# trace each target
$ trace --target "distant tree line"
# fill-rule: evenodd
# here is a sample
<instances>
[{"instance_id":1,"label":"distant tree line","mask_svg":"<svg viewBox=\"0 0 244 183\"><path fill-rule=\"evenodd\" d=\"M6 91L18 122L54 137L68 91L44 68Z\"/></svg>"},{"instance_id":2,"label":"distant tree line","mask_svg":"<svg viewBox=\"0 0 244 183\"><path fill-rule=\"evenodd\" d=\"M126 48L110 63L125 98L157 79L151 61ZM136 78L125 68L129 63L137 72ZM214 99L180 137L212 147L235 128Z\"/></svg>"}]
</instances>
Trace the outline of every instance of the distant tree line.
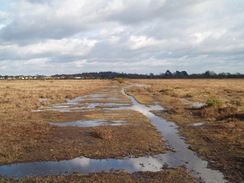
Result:
<instances>
[{"instance_id":1,"label":"distant tree line","mask_svg":"<svg viewBox=\"0 0 244 183\"><path fill-rule=\"evenodd\" d=\"M76 74L72 74L64 75L65 74L59 75L53 75L52 77L56 78L65 79L107 79L120 78L139 79L157 79L164 78L162 79L186 78L184 79L191 78L240 78L244 78L244 74L236 73L237 74L224 73L224 72L217 74L215 72L211 71L207 71L201 74L189 74L185 71L180 71L172 72L168 70L164 73L158 74L149 73L151 74L144 74L126 73L122 73L107 71L109 72L93 72Z\"/></svg>"},{"instance_id":2,"label":"distant tree line","mask_svg":"<svg viewBox=\"0 0 244 183\"><path fill-rule=\"evenodd\" d=\"M149 73L151 74L146 74L126 73L121 73L108 71L106 72L88 72L76 74L58 74L50 76L39 75L31 76L23 76L25 75L17 76L7 76L9 75L1 76L0 74L0 80L9 79L108 79L119 78L138 79L176 79L180 78L185 79L190 78L188 79L201 78L220 78L218 79L225 78L244 78L244 74L237 73L233 74L229 73L224 73L224 72L217 74L215 72L211 71L207 71L203 73L199 74L189 74L185 71L180 71L172 72L168 70L164 73L158 74Z\"/></svg>"}]
</instances>

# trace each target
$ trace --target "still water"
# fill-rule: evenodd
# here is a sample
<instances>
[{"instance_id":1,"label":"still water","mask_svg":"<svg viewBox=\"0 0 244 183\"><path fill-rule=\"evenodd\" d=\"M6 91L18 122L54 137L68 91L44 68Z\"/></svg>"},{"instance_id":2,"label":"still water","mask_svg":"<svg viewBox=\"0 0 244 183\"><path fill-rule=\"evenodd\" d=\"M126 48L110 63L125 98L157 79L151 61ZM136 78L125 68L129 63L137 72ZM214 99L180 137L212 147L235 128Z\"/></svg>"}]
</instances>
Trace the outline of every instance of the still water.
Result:
<instances>
[{"instance_id":1,"label":"still water","mask_svg":"<svg viewBox=\"0 0 244 183\"><path fill-rule=\"evenodd\" d=\"M153 156L148 156L136 158L132 157L127 157L123 159L92 159L84 157L79 157L69 160L40 162L22 163L0 166L0 174L4 176L18 177L33 176L58 175L64 175L71 174L76 171L80 174L87 174L93 172L98 172L116 170L122 170L127 172L146 171L160 171L164 165L166 165L171 168L175 168L180 166L184 166L193 174L202 178L207 183L220 183L226 182L221 172L207 168L207 162L199 158L192 150L188 149L188 145L184 141L178 134L178 126L174 123L157 116L150 111L155 110L163 110L162 106L156 105L148 106L140 104L132 97L126 94L124 90L118 91L129 97L132 103L130 106L120 105L116 105L116 108L106 109L107 110L113 110L128 109L140 112L151 121L162 134L163 138L173 150L165 153ZM64 123L63 126L72 125L80 126L83 122L83 127L89 126L95 126L102 125L103 120L99 120L95 122L93 121L84 122L85 121L79 121L71 123ZM67 101L69 105L76 104L82 99L77 97L76 99ZM97 98L102 96L93 95ZM61 105L59 105L59 109L61 110ZM58 125L57 123L52 125Z\"/></svg>"}]
</instances>

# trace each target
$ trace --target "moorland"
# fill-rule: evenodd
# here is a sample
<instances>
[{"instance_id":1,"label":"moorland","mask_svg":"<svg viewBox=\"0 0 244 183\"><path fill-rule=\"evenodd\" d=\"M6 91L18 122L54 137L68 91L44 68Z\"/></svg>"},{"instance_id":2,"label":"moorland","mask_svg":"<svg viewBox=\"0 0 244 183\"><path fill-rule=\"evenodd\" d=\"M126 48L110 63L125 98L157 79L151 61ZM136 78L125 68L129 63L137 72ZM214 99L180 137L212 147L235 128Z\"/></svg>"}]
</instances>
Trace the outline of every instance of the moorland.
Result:
<instances>
[{"instance_id":1,"label":"moorland","mask_svg":"<svg viewBox=\"0 0 244 183\"><path fill-rule=\"evenodd\" d=\"M144 80L128 80L119 83L113 80L40 80L36 81L28 80L8 80L0 81L0 164L4 165L22 162L51 161L57 161L82 156L93 158L122 158L128 156L138 157L148 155L162 153L168 148L162 138L163 134L160 134L147 118L141 113L127 109L112 111L97 110L106 107L114 108L110 106L101 106L113 101L109 95L117 97L116 103L123 105L131 105L131 101L125 96L118 92L125 86L142 83L143 87L136 86L125 89L126 93L134 97L140 104L151 105L157 103L165 108L162 110L153 112L157 115L178 124L180 134L198 155L209 162L210 167L222 171L227 179L234 182L243 182L244 146L243 120L244 116L244 83L242 79L146 79ZM162 180L176 182L194 182L195 180L183 167L156 172L129 174L125 172L109 173L94 173L87 176L78 175L46 177L30 177L19 179L0 177L1 182L24 182L28 181L39 182L59 182L96 181L108 181L109 176L112 182L120 182L126 179L131 182L162 182ZM91 94L102 95L106 93L106 97L98 101L102 104L94 108L96 110L69 111L48 110L50 106L60 103L64 103L77 97ZM70 122L78 120L92 120L96 119L106 119L107 124L116 121L126 121L125 126L107 125L84 128L70 127L72 126L62 127L50 125L49 122L59 123ZM86 99L85 103L97 103L98 99ZM117 91L110 88L116 85Z\"/></svg>"}]
</instances>

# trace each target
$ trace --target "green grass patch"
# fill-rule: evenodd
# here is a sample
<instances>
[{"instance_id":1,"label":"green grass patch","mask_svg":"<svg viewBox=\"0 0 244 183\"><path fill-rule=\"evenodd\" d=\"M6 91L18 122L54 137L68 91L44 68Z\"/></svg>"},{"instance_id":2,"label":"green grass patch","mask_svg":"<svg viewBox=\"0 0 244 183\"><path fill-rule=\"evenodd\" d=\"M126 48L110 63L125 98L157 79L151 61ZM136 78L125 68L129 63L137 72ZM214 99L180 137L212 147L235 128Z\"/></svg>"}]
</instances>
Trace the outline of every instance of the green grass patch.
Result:
<instances>
[{"instance_id":1,"label":"green grass patch","mask_svg":"<svg viewBox=\"0 0 244 183\"><path fill-rule=\"evenodd\" d=\"M162 93L168 93L173 91L173 89L163 89L158 92Z\"/></svg>"},{"instance_id":2,"label":"green grass patch","mask_svg":"<svg viewBox=\"0 0 244 183\"><path fill-rule=\"evenodd\" d=\"M125 83L125 78L114 78L114 80L115 80L122 84L123 83Z\"/></svg>"},{"instance_id":3,"label":"green grass patch","mask_svg":"<svg viewBox=\"0 0 244 183\"><path fill-rule=\"evenodd\" d=\"M206 103L209 107L210 106L223 106L224 104L225 103L221 100L215 97L212 97L210 98L206 101Z\"/></svg>"}]
</instances>

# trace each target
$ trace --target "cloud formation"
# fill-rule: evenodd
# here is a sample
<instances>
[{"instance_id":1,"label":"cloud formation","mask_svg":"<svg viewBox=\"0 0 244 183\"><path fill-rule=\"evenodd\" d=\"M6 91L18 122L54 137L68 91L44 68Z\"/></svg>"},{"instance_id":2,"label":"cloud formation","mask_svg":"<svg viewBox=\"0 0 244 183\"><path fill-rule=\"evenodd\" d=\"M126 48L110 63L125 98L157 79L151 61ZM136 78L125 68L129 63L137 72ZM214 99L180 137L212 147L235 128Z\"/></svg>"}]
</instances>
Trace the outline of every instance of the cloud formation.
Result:
<instances>
[{"instance_id":1,"label":"cloud formation","mask_svg":"<svg viewBox=\"0 0 244 183\"><path fill-rule=\"evenodd\" d=\"M213 1L203 0L186 0L182 1L174 0L98 0L91 1L83 0L20 0L18 1L5 1L4 8L0 10L0 75L9 74L54 74L99 71L110 71L144 73L153 73L157 74L168 70L185 70L191 73L200 73L210 69L216 72L243 72L244 64L244 2L240 0L217 0Z\"/></svg>"}]
</instances>

